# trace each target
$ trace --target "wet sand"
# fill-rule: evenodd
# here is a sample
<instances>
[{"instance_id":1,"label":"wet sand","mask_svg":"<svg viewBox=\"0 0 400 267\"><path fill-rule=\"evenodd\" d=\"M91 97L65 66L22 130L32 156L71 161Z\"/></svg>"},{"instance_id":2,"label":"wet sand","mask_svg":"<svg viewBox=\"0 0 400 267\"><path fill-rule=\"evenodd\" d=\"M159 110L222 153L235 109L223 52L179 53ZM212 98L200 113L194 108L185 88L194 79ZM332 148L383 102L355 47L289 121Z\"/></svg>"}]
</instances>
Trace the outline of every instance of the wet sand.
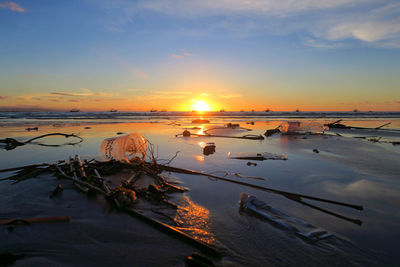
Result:
<instances>
[{"instance_id":1,"label":"wet sand","mask_svg":"<svg viewBox=\"0 0 400 267\"><path fill-rule=\"evenodd\" d=\"M0 150L0 169L65 159L76 154L89 158L96 157L102 140L120 133L140 132L157 147L159 162L170 159L179 151L171 166L202 171L257 185L361 205L365 207L363 211L312 201L307 202L342 215L363 221L361 226L305 206L279 195L203 177L174 173L163 173L169 179L181 182L180 186L188 187L190 191L172 197L183 209L176 211L162 208L173 220L147 210L148 214L168 224L178 223L180 229L219 248L223 253L222 259L212 259L218 265L250 265L255 266L278 265L396 265L400 262L397 241L400 237L399 223L400 191L399 172L400 146L394 146L388 143L375 143L354 137L364 133L356 132L345 133L340 136L289 136L275 135L264 140L249 140L207 137L174 137L185 129L196 126L209 128L223 126L222 122L209 119L217 124L195 125L186 121L177 121L173 124L169 121L124 123L84 123L52 125L39 125L39 131L26 131L27 125L8 125L0 128L0 138L10 137L22 140L52 132L75 133L84 138L84 142L76 146L50 147L27 145L8 151ZM71 216L71 223L39 224L17 227L12 232L2 225L0 251L21 252L27 256L17 261L17 265L36 265L51 264L74 265L98 265L125 264L142 266L147 265L184 265L184 259L196 249L129 216L112 210L101 196L89 198L76 190L68 181L58 180L49 173L14 185L11 181L0 181L0 218L12 218L66 215ZM315 242L308 242L268 221L239 210L239 195L243 192L252 195L285 213L332 233L333 237ZM275 128L282 121L258 119L253 126L243 119L231 120L252 131L225 131L219 133L231 135L262 134L268 129ZM229 159L228 152L267 152L287 155L288 160L274 160L256 161ZM387 119L345 121L350 125L368 127L385 124ZM203 155L203 147L210 142L215 142L216 150L215 154ZM48 197L57 184L62 184L65 188L61 195L52 199ZM62 137L43 140L47 143L57 144L67 141ZM391 119L393 128L400 128L400 121ZM239 176L264 177L264 181ZM399 137L395 134L384 138L391 140ZM116 181L126 174L109 178ZM0 177L5 177L11 173L2 173ZM137 208L148 209L145 204ZM202 130L189 129L193 132Z\"/></svg>"}]
</instances>

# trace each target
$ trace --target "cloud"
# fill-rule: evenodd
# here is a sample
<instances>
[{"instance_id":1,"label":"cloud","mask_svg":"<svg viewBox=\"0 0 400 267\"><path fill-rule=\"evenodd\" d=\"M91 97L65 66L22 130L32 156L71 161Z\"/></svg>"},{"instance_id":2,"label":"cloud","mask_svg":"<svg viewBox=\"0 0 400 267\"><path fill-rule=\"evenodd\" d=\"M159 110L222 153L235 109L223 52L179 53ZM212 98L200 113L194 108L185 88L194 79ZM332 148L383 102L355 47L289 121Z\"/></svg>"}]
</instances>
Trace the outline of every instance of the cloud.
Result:
<instances>
[{"instance_id":1,"label":"cloud","mask_svg":"<svg viewBox=\"0 0 400 267\"><path fill-rule=\"evenodd\" d=\"M186 57L192 56L193 54L186 51L182 50L182 52L178 54L171 54L170 56L175 59L182 59Z\"/></svg>"},{"instance_id":2,"label":"cloud","mask_svg":"<svg viewBox=\"0 0 400 267\"><path fill-rule=\"evenodd\" d=\"M161 14L190 22L191 23L180 23L177 29L180 33L189 32L200 32L205 35L211 33L226 33L238 38L245 38L250 36L271 35L290 35L295 34L305 46L327 49L343 48L362 45L384 48L400 48L400 2L396 0L381 1L363 0L279 0L218 0L144 0L133 2L125 0L118 1L105 1L105 6L109 13L113 14L112 21L118 21L120 27L131 22L142 13L148 16ZM175 59L182 59L190 54L183 52L169 55ZM166 27L175 27L177 26L166 23Z\"/></svg>"},{"instance_id":3,"label":"cloud","mask_svg":"<svg viewBox=\"0 0 400 267\"><path fill-rule=\"evenodd\" d=\"M171 54L171 57L175 59L182 59L185 57L183 55Z\"/></svg>"},{"instance_id":4,"label":"cloud","mask_svg":"<svg viewBox=\"0 0 400 267\"><path fill-rule=\"evenodd\" d=\"M239 94L224 94L220 95L221 98L225 98L228 99L241 97L241 95Z\"/></svg>"},{"instance_id":5,"label":"cloud","mask_svg":"<svg viewBox=\"0 0 400 267\"><path fill-rule=\"evenodd\" d=\"M75 99L70 99L69 102L79 102L79 100Z\"/></svg>"},{"instance_id":6,"label":"cloud","mask_svg":"<svg viewBox=\"0 0 400 267\"><path fill-rule=\"evenodd\" d=\"M0 96L0 100L4 100L8 98L4 96Z\"/></svg>"},{"instance_id":7,"label":"cloud","mask_svg":"<svg viewBox=\"0 0 400 267\"><path fill-rule=\"evenodd\" d=\"M167 91L155 90L153 91L149 91L148 94L139 96L136 97L137 100L145 99L147 101L152 100L167 99L165 100L172 99L181 99L186 98L194 93L190 91Z\"/></svg>"},{"instance_id":8,"label":"cloud","mask_svg":"<svg viewBox=\"0 0 400 267\"><path fill-rule=\"evenodd\" d=\"M52 95L69 96L73 97L82 96L91 96L94 94L90 92L84 93L76 93L60 92L51 92Z\"/></svg>"},{"instance_id":9,"label":"cloud","mask_svg":"<svg viewBox=\"0 0 400 267\"><path fill-rule=\"evenodd\" d=\"M328 40L340 40L350 38L358 39L362 41L370 43L382 40L387 40L393 37L397 37L400 33L400 20L375 21L355 22L357 23L351 22L335 26L328 30L327 35Z\"/></svg>"},{"instance_id":10,"label":"cloud","mask_svg":"<svg viewBox=\"0 0 400 267\"><path fill-rule=\"evenodd\" d=\"M77 97L82 97L99 96L110 97L114 95L112 93L98 92L92 92L91 90L87 89L80 89L81 92L52 92L49 94L54 95L62 96Z\"/></svg>"},{"instance_id":11,"label":"cloud","mask_svg":"<svg viewBox=\"0 0 400 267\"><path fill-rule=\"evenodd\" d=\"M265 15L283 16L294 13L310 11L310 10L329 9L352 4L363 1L355 0L338 0L334 1L324 0L282 0L278 1L274 0L249 0L245 1L241 0L221 0L217 1L213 0L194 0L190 1L186 0L148 0L146 1L142 1L138 4L141 9L145 9L160 13L166 13L172 15L177 15L190 17L197 16L210 16L232 14L241 14L245 13Z\"/></svg>"},{"instance_id":12,"label":"cloud","mask_svg":"<svg viewBox=\"0 0 400 267\"><path fill-rule=\"evenodd\" d=\"M302 38L302 41L303 45L315 48L322 49L331 49L344 48L347 46L343 43L339 42L335 42L327 41L322 39L312 38Z\"/></svg>"},{"instance_id":13,"label":"cloud","mask_svg":"<svg viewBox=\"0 0 400 267\"><path fill-rule=\"evenodd\" d=\"M149 75L143 71L137 68L134 68L131 70L133 74L143 79L148 79Z\"/></svg>"},{"instance_id":14,"label":"cloud","mask_svg":"<svg viewBox=\"0 0 400 267\"><path fill-rule=\"evenodd\" d=\"M127 91L132 92L138 92L147 91L145 89L135 88L129 88L131 89L127 89Z\"/></svg>"},{"instance_id":15,"label":"cloud","mask_svg":"<svg viewBox=\"0 0 400 267\"><path fill-rule=\"evenodd\" d=\"M0 3L0 8L8 9L14 11L14 12L18 12L22 13L25 12L25 9L18 5L17 3L13 2L3 2L5 3Z\"/></svg>"},{"instance_id":16,"label":"cloud","mask_svg":"<svg viewBox=\"0 0 400 267\"><path fill-rule=\"evenodd\" d=\"M385 198L395 198L400 202L400 196L397 190L383 184L377 183L363 179L356 181L349 184L342 184L331 182L325 182L322 187L327 191L333 194L340 196L344 196L351 195L357 197L364 197L380 199Z\"/></svg>"}]
</instances>

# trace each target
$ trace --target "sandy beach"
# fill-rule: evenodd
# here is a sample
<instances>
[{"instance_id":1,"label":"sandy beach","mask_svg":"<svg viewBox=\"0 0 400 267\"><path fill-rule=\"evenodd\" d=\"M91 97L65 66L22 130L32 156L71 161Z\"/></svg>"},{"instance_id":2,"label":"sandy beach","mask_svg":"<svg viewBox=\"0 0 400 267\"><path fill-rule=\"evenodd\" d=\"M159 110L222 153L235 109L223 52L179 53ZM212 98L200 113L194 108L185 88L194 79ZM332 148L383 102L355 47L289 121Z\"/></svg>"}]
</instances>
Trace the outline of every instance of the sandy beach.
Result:
<instances>
[{"instance_id":1,"label":"sandy beach","mask_svg":"<svg viewBox=\"0 0 400 267\"><path fill-rule=\"evenodd\" d=\"M32 122L24 124L3 123L0 129L0 136L24 140L40 135L55 132L79 135L85 141L75 146L48 147L30 144L7 151L0 149L1 169L40 163L52 163L78 154L84 159L99 158L99 148L103 139L120 135L116 133L142 133L156 148L158 162L162 164L177 155L169 165L194 170L256 185L364 206L362 211L311 200L303 201L351 219L339 218L301 204L283 196L202 176L163 172L166 178L189 191L171 194L170 200L179 206L177 210L162 206L150 206L141 199L136 207L147 215L174 227L222 251L221 259L204 254L216 265L226 266L249 265L255 266L278 265L397 265L400 261L397 251L400 197L398 180L400 147L386 142L372 142L360 137L364 131L342 131L339 137L332 128L326 135L287 135L277 134L261 140L252 140L203 136L175 137L186 129L194 133L201 133L205 130L215 135L242 136L246 134L262 135L268 129L272 129L288 119L242 118L222 118L209 117L210 123L194 125L188 117L177 119L154 119L131 122L110 123L101 120L57 123ZM34 265L90 265L94 259L102 265L118 264L183 266L186 258L198 249L137 219L113 209L101 195L87 196L74 188L70 181L57 179L50 173L16 183L7 179L0 182L1 219L53 216L71 216L68 223L46 223L15 227L9 231L5 225L1 233L1 250L24 255L16 262L17 266ZM242 192L254 197L286 215L269 220L239 208L239 197ZM315 242L299 237L298 233L276 223L282 221L291 224L301 222L329 233L329 237ZM350 126L375 127L391 121L390 129L400 129L400 120L391 118L355 118L344 121ZM248 160L232 159L228 155L252 152L285 155L288 160ZM105 178L116 184L127 178L131 173L125 170ZM47 144L63 144L65 137L50 137L41 141ZM64 187L63 193L53 199L48 197L59 183ZM210 142L215 143L215 153L205 155L204 148ZM326 123L335 119L308 119L296 121ZM394 132L380 140L398 140L400 135ZM241 125L235 129L226 128L226 121ZM25 128L37 125L38 131L29 131ZM2 178L12 175L12 172L1 173ZM368 133L368 139L378 133ZM360 225L353 221L361 221Z\"/></svg>"}]
</instances>

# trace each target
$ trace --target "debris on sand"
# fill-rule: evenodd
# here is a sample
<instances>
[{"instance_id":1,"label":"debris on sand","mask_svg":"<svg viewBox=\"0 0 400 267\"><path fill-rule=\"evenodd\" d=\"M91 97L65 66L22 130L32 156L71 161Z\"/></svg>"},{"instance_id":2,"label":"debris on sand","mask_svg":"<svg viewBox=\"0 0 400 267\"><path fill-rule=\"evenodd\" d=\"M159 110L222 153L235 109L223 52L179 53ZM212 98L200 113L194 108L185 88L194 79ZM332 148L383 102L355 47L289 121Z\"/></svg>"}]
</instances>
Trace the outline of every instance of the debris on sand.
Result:
<instances>
[{"instance_id":1,"label":"debris on sand","mask_svg":"<svg viewBox=\"0 0 400 267\"><path fill-rule=\"evenodd\" d=\"M145 138L141 134L137 133L131 133L131 134L118 137L108 138L104 140L101 144L100 149L100 153L101 157L105 160L113 160L129 162L130 159L134 157L141 157L143 160L146 156L147 146L147 142Z\"/></svg>"},{"instance_id":2,"label":"debris on sand","mask_svg":"<svg viewBox=\"0 0 400 267\"><path fill-rule=\"evenodd\" d=\"M286 121L279 125L277 128L273 129L269 129L263 134L268 137L273 135L277 133L281 133L287 135L294 135L315 134L321 134L325 131L329 129L327 126L321 123L315 122L310 122L290 121Z\"/></svg>"},{"instance_id":3,"label":"debris on sand","mask_svg":"<svg viewBox=\"0 0 400 267\"><path fill-rule=\"evenodd\" d=\"M63 189L62 185L58 184L54 190L49 197L50 198L52 198L62 193L64 189Z\"/></svg>"},{"instance_id":4,"label":"debris on sand","mask_svg":"<svg viewBox=\"0 0 400 267\"><path fill-rule=\"evenodd\" d=\"M80 143L83 142L83 138L79 136L74 134L54 133L49 133L51 134L46 134L32 138L26 141L22 142L19 141L15 139L11 138L0 139L0 148L2 148L6 150L12 150L19 146L22 146L28 144L34 144L44 146L54 147L58 147L66 145L75 145ZM33 142L34 141L43 138L48 137L51 136L63 136L67 138L72 137L76 138L79 140L75 142L70 142L62 144L57 145L53 145L41 143Z\"/></svg>"},{"instance_id":5,"label":"debris on sand","mask_svg":"<svg viewBox=\"0 0 400 267\"><path fill-rule=\"evenodd\" d=\"M251 160L260 160L258 161L267 160L287 160L287 159L286 155L282 154L275 154L267 152L240 152L236 153L229 153L228 157L232 159Z\"/></svg>"},{"instance_id":6,"label":"debris on sand","mask_svg":"<svg viewBox=\"0 0 400 267\"><path fill-rule=\"evenodd\" d=\"M181 136L187 137L191 136L210 137L214 137L231 138L240 139L259 140L264 140L264 137L260 135L249 134L242 136L233 136L225 135L207 134L209 133L203 134L199 134L191 133L190 131L186 130L184 130L182 134L178 134L174 136L178 137Z\"/></svg>"},{"instance_id":7,"label":"debris on sand","mask_svg":"<svg viewBox=\"0 0 400 267\"><path fill-rule=\"evenodd\" d=\"M192 123L201 124L210 123L210 121L205 119L196 119L192 121Z\"/></svg>"},{"instance_id":8,"label":"debris on sand","mask_svg":"<svg viewBox=\"0 0 400 267\"><path fill-rule=\"evenodd\" d=\"M216 147L215 143L211 142L210 142L208 143L207 143L205 147L203 149L203 153L205 156L215 153L216 149Z\"/></svg>"},{"instance_id":9,"label":"debris on sand","mask_svg":"<svg viewBox=\"0 0 400 267\"><path fill-rule=\"evenodd\" d=\"M273 207L260 200L253 196L241 193L239 202L241 211L245 211L255 215L264 219L268 221L272 224L279 228L292 233L302 238L306 239L310 241L318 241L329 237L333 235L332 234L324 230L319 229L312 225L299 219L289 215L280 210Z\"/></svg>"},{"instance_id":10,"label":"debris on sand","mask_svg":"<svg viewBox=\"0 0 400 267\"><path fill-rule=\"evenodd\" d=\"M34 127L30 128L26 128L25 130L30 131L38 131L38 127Z\"/></svg>"}]
</instances>

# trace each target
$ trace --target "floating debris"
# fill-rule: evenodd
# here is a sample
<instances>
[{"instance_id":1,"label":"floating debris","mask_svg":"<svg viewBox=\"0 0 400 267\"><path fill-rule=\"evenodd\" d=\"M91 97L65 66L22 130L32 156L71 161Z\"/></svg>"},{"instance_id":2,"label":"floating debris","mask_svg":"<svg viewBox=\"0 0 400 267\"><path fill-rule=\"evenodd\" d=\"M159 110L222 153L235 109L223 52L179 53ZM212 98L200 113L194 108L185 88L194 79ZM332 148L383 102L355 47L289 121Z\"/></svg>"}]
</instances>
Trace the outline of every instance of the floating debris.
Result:
<instances>
[{"instance_id":1,"label":"floating debris","mask_svg":"<svg viewBox=\"0 0 400 267\"><path fill-rule=\"evenodd\" d=\"M240 127L240 124L238 124L228 123L227 125L226 123L226 128L235 129Z\"/></svg>"},{"instance_id":2,"label":"floating debris","mask_svg":"<svg viewBox=\"0 0 400 267\"><path fill-rule=\"evenodd\" d=\"M267 160L287 160L287 159L286 155L282 154L275 154L267 152L240 152L236 153L229 153L228 157L232 159L251 160L260 160L258 161Z\"/></svg>"},{"instance_id":3,"label":"floating debris","mask_svg":"<svg viewBox=\"0 0 400 267\"><path fill-rule=\"evenodd\" d=\"M28 225L34 223L44 223L63 222L69 222L71 217L67 216L54 216L52 217L34 217L30 218L14 219L6 219L0 220L0 225Z\"/></svg>"},{"instance_id":4,"label":"floating debris","mask_svg":"<svg viewBox=\"0 0 400 267\"><path fill-rule=\"evenodd\" d=\"M31 131L38 131L39 128L37 127L33 127L31 128L27 128L24 130Z\"/></svg>"},{"instance_id":5,"label":"floating debris","mask_svg":"<svg viewBox=\"0 0 400 267\"><path fill-rule=\"evenodd\" d=\"M57 185L56 187L49 197L50 198L52 198L62 193L64 189L63 189L62 185L58 184L60 185Z\"/></svg>"},{"instance_id":6,"label":"floating debris","mask_svg":"<svg viewBox=\"0 0 400 267\"><path fill-rule=\"evenodd\" d=\"M206 123L210 123L210 121L205 119L196 119L191 122L193 123L203 124Z\"/></svg>"},{"instance_id":7,"label":"floating debris","mask_svg":"<svg viewBox=\"0 0 400 267\"><path fill-rule=\"evenodd\" d=\"M215 153L216 149L216 147L215 143L211 142L209 143L207 143L205 147L203 149L203 153L205 156Z\"/></svg>"},{"instance_id":8,"label":"floating debris","mask_svg":"<svg viewBox=\"0 0 400 267\"><path fill-rule=\"evenodd\" d=\"M47 134L32 138L26 141L22 142L19 141L15 139L11 138L0 139L0 148L2 148L6 150L10 150L14 149L19 146L22 146L28 144L34 144L44 146L54 147L58 147L66 145L76 145L82 142L83 142L83 138L80 137L74 134L54 133L49 133L51 134ZM67 138L72 137L79 139L79 141L66 143L57 145L52 145L41 143L32 142L36 140L43 138L48 137L50 136L63 136Z\"/></svg>"},{"instance_id":9,"label":"floating debris","mask_svg":"<svg viewBox=\"0 0 400 267\"><path fill-rule=\"evenodd\" d=\"M260 135L246 134L248 135L240 136L231 136L223 135L207 134L209 133L203 134L199 134L191 133L190 131L186 130L184 130L182 134L178 134L174 136L178 137L181 136L188 137L194 135L192 136L209 137L213 137L232 138L240 139L259 140L264 140L264 137Z\"/></svg>"},{"instance_id":10,"label":"floating debris","mask_svg":"<svg viewBox=\"0 0 400 267\"><path fill-rule=\"evenodd\" d=\"M299 219L289 215L285 213L280 210L268 205L264 202L260 200L253 196L241 193L239 202L241 211L246 211L261 217L265 219L277 227L287 231L293 233L302 238L304 238L310 241L318 241L332 236L332 234L324 230L319 229L312 225Z\"/></svg>"},{"instance_id":11,"label":"floating debris","mask_svg":"<svg viewBox=\"0 0 400 267\"><path fill-rule=\"evenodd\" d=\"M140 156L143 160L146 156L147 148L148 147L147 142L143 135L136 133L131 133L131 134L118 137L108 138L104 140L101 144L100 149L100 153L101 157L105 160L113 160L129 162L130 159L134 157L138 157Z\"/></svg>"},{"instance_id":12,"label":"floating debris","mask_svg":"<svg viewBox=\"0 0 400 267\"><path fill-rule=\"evenodd\" d=\"M343 121L342 119L341 119L331 123L323 124L331 129L335 128L344 129L349 129L368 130L376 130L395 131L400 131L400 130L394 129L388 129L382 128L391 124L391 122L386 123L377 127L373 128L363 127L349 126L339 123Z\"/></svg>"}]
</instances>

